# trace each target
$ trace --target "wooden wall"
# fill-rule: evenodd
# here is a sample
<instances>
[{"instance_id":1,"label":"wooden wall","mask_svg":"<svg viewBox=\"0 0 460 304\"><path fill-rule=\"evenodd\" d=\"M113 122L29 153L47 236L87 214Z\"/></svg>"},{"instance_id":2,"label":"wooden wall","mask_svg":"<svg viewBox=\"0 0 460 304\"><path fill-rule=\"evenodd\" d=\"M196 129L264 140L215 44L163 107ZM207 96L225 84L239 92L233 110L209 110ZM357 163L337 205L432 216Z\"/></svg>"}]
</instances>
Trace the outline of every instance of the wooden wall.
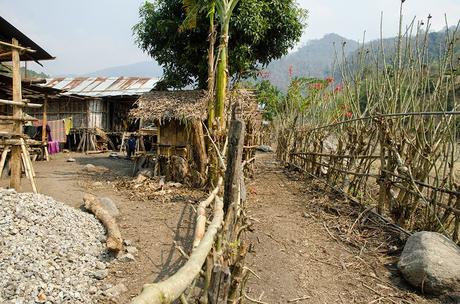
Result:
<instances>
[{"instance_id":1,"label":"wooden wall","mask_svg":"<svg viewBox=\"0 0 460 304\"><path fill-rule=\"evenodd\" d=\"M188 145L188 138L186 129L185 125L178 120L173 120L164 122L160 127L160 140L159 145L167 145L171 146L184 147Z\"/></svg>"},{"instance_id":2,"label":"wooden wall","mask_svg":"<svg viewBox=\"0 0 460 304\"><path fill-rule=\"evenodd\" d=\"M117 132L134 131L140 128L139 126L135 127L131 127L132 123L128 116L129 112L133 106L134 100L127 101L117 100L112 101L108 99L107 102L108 111L107 112L107 128L112 132Z\"/></svg>"},{"instance_id":3,"label":"wooden wall","mask_svg":"<svg viewBox=\"0 0 460 304\"><path fill-rule=\"evenodd\" d=\"M69 117L73 117L73 128L92 128L96 127L106 129L107 125L107 108L106 103L99 99L91 100L75 99L67 97L56 99L52 99L48 100L47 120L55 120L64 119ZM27 113L41 120L43 117L43 108L27 108Z\"/></svg>"}]
</instances>

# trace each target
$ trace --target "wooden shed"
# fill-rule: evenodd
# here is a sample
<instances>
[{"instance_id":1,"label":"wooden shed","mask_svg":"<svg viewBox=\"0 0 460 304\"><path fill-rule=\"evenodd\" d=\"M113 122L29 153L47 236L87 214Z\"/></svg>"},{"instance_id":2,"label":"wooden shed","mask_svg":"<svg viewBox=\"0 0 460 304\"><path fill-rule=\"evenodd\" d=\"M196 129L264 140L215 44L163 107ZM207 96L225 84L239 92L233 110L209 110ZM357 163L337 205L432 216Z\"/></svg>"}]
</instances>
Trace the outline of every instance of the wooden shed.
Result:
<instances>
[{"instance_id":1,"label":"wooden shed","mask_svg":"<svg viewBox=\"0 0 460 304\"><path fill-rule=\"evenodd\" d=\"M191 144L189 132L192 124L198 122L200 123L206 119L206 112L207 96L205 91L194 90L196 91L153 91L145 94L140 97L131 111L130 116L140 121L140 130L155 127L158 131L157 145L159 155L170 155L175 153L179 150L185 149Z\"/></svg>"},{"instance_id":2,"label":"wooden shed","mask_svg":"<svg viewBox=\"0 0 460 304\"><path fill-rule=\"evenodd\" d=\"M178 157L182 158L192 167L192 171L196 171L204 176L207 165L200 155L206 155L205 137L206 129L202 126L206 126L208 96L206 91L200 90L192 90L188 91L152 91L141 96L136 103L134 108L130 112L130 116L139 120L141 130L152 128L157 130L156 154L157 158L165 158ZM254 147L258 141L257 132L261 123L261 114L253 91L241 89L236 89L230 92L227 105L228 113L230 108L228 105L238 102L242 118L246 121L246 131L245 146ZM247 149L244 156L246 160L253 156L253 149Z\"/></svg>"}]
</instances>

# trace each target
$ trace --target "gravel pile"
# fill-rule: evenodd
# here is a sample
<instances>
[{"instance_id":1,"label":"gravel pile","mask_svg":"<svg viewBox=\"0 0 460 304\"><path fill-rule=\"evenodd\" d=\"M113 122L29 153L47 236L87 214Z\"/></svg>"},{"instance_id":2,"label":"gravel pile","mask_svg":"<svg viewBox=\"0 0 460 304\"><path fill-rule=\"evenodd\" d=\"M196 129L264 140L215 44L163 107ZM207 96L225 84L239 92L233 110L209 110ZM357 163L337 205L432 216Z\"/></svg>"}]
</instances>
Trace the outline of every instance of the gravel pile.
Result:
<instances>
[{"instance_id":1,"label":"gravel pile","mask_svg":"<svg viewBox=\"0 0 460 304\"><path fill-rule=\"evenodd\" d=\"M94 216L55 201L50 197L28 193L17 193L13 190L0 189L0 303L95 303L101 294L101 281L108 273L104 259L106 258L104 228Z\"/></svg>"}]
</instances>

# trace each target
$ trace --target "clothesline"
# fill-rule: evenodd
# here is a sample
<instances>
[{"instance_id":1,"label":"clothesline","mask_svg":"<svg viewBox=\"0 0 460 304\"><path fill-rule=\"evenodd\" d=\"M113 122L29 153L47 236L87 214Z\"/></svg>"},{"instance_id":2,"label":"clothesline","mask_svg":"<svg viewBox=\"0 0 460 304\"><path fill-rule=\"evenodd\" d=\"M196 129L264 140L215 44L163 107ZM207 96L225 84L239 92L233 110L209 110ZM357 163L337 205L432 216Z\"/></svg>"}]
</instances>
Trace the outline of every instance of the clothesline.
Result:
<instances>
[{"instance_id":1,"label":"clothesline","mask_svg":"<svg viewBox=\"0 0 460 304\"><path fill-rule=\"evenodd\" d=\"M64 144L67 140L67 137L70 133L70 131L73 127L73 117L69 117L64 119L54 120L47 121L47 125L49 126L50 130L51 140L53 141L60 142L64 142ZM33 125L36 127L42 126L42 121L38 120L33 122Z\"/></svg>"}]
</instances>

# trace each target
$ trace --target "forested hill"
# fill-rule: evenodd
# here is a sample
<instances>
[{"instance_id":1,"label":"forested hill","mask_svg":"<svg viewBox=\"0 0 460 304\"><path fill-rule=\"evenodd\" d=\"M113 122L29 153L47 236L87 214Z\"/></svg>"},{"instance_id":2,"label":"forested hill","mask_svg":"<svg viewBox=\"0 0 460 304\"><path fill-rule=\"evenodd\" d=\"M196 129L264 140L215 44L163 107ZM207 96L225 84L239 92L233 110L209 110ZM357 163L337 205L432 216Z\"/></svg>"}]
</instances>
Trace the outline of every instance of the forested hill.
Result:
<instances>
[{"instance_id":1,"label":"forested hill","mask_svg":"<svg viewBox=\"0 0 460 304\"><path fill-rule=\"evenodd\" d=\"M310 41L296 51L284 57L269 64L266 70L269 72L268 80L269 80L280 89L285 90L289 84L290 80L290 69L292 72L292 77L299 76L304 76L324 78L332 74L332 65L336 56L336 50L340 55L342 51L342 44L345 43L344 51L346 56L356 51L359 47L359 43L332 33L326 35L320 39Z\"/></svg>"},{"instance_id":2,"label":"forested hill","mask_svg":"<svg viewBox=\"0 0 460 304\"><path fill-rule=\"evenodd\" d=\"M351 59L357 56L360 46L358 42L340 36L336 34L327 34L323 38L316 40L311 40L304 46L284 57L269 64L266 69L269 73L268 79L281 90L285 91L290 81L290 69L293 77L300 76L324 78L328 76L333 76L338 77L338 70L332 71L333 65L336 58L336 51L339 60L341 60L343 42L345 43L344 52L348 62L355 62ZM445 29L438 32L430 32L427 37L427 53L429 60L435 62L444 51L440 45L444 45L446 38ZM395 37L383 39L383 41L377 40L370 41L364 45L365 49L373 53L379 52L382 43L384 47L386 57L390 63L395 51L397 42ZM458 44L453 52L456 59L460 54L460 47ZM454 28L450 28L450 33L453 34ZM422 36L420 40L425 39ZM414 42L415 38L413 38L412 43Z\"/></svg>"}]
</instances>

